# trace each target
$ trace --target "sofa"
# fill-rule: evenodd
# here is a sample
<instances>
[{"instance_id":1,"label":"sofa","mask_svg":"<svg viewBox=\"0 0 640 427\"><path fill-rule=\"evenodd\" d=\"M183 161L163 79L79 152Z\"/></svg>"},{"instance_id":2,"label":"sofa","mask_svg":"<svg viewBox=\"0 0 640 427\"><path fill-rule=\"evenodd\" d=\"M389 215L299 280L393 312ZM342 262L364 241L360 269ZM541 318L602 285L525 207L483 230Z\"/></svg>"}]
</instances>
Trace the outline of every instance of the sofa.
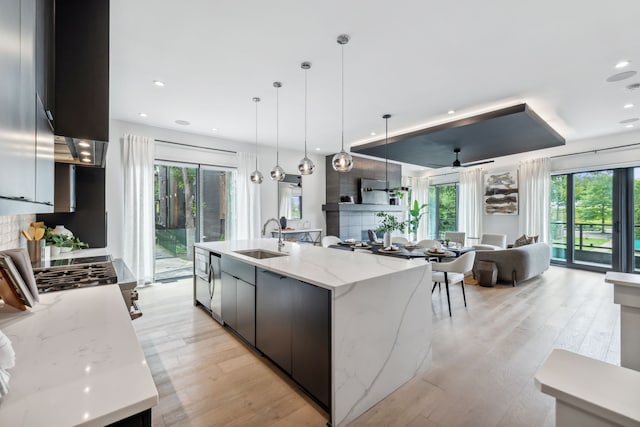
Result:
<instances>
[{"instance_id":1,"label":"sofa","mask_svg":"<svg viewBox=\"0 0 640 427\"><path fill-rule=\"evenodd\" d=\"M492 262L496 264L498 271L498 280L511 282L512 286L516 286L517 282L527 280L541 274L548 269L550 262L550 248L548 244L540 242L517 247L500 250L478 250L476 253L473 272L475 278L479 262L484 261Z\"/></svg>"}]
</instances>

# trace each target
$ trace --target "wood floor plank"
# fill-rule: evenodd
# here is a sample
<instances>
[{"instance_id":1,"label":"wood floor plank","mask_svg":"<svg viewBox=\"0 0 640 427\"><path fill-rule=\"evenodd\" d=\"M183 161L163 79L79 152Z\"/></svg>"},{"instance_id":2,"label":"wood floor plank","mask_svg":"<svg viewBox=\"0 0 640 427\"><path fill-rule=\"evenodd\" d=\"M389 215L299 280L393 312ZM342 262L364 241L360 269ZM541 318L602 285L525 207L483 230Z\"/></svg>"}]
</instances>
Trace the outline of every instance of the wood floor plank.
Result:
<instances>
[{"instance_id":1,"label":"wood floor plank","mask_svg":"<svg viewBox=\"0 0 640 427\"><path fill-rule=\"evenodd\" d=\"M604 284L603 274L552 267L543 276L513 286L502 284L490 289L471 284L465 286L467 293L467 308L463 303L460 285L451 286L451 304L453 316L449 317L445 291L436 289L432 295L433 327L433 365L428 371L408 382L353 422L351 426L410 426L414 427L491 426L507 427L554 426L554 400L536 390L533 380L536 371L554 348L563 348L619 365L619 307L613 304L613 286ZM294 385L288 377L200 309L192 305L192 280L178 282L152 285L138 289L144 315L133 322L160 395L160 403L152 412L153 425L159 427L182 426L325 426L328 416Z\"/></svg>"}]
</instances>

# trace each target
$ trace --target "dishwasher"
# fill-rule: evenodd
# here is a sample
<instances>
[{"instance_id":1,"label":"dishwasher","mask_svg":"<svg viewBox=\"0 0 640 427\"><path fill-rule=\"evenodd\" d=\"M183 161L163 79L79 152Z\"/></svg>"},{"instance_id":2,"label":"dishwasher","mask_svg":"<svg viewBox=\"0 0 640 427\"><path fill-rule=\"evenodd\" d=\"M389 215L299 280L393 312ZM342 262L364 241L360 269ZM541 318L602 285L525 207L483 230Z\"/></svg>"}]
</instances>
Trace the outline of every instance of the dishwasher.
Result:
<instances>
[{"instance_id":1,"label":"dishwasher","mask_svg":"<svg viewBox=\"0 0 640 427\"><path fill-rule=\"evenodd\" d=\"M221 301L221 282L220 255L200 248L196 248L194 256L194 305L201 305L206 311L210 313L215 320L222 324Z\"/></svg>"}]
</instances>

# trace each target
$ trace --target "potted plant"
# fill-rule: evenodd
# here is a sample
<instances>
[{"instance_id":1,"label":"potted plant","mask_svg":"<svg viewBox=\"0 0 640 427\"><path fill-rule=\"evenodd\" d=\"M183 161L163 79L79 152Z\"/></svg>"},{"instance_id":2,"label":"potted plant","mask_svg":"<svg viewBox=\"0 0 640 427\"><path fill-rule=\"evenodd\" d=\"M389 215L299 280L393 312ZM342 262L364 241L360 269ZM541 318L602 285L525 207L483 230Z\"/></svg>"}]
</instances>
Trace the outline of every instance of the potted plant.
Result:
<instances>
[{"instance_id":1,"label":"potted plant","mask_svg":"<svg viewBox=\"0 0 640 427\"><path fill-rule=\"evenodd\" d=\"M407 220L408 232L413 235L413 240L417 242L417 233L420 222L421 219L426 212L427 204L421 204L415 199L413 205L408 211L409 215L409 219Z\"/></svg>"},{"instance_id":2,"label":"potted plant","mask_svg":"<svg viewBox=\"0 0 640 427\"><path fill-rule=\"evenodd\" d=\"M391 233L396 230L403 232L405 228L406 223L397 219L394 215L383 212L377 212L376 216L382 220L375 232L380 232L384 233L384 247L388 247L391 246Z\"/></svg>"},{"instance_id":3,"label":"potted plant","mask_svg":"<svg viewBox=\"0 0 640 427\"><path fill-rule=\"evenodd\" d=\"M64 235L57 235L48 235L46 239L46 243L51 247L51 256L58 256L60 253L62 248L67 240L67 237Z\"/></svg>"}]
</instances>

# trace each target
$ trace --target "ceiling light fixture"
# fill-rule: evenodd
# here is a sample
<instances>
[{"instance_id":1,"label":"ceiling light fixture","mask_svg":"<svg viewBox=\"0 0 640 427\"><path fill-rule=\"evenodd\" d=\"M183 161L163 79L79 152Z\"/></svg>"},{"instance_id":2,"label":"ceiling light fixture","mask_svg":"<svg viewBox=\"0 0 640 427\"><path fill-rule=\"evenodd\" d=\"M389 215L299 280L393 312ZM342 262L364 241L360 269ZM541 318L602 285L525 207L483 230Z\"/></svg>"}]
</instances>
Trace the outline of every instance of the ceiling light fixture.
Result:
<instances>
[{"instance_id":1,"label":"ceiling light fixture","mask_svg":"<svg viewBox=\"0 0 640 427\"><path fill-rule=\"evenodd\" d=\"M84 162L89 163L91 162L91 159L89 158L82 158L83 163Z\"/></svg>"},{"instance_id":2,"label":"ceiling light fixture","mask_svg":"<svg viewBox=\"0 0 640 427\"><path fill-rule=\"evenodd\" d=\"M389 190L388 169L388 149L387 145L388 141L388 120L391 116L390 114L386 114L381 117L385 120L385 191L388 192Z\"/></svg>"},{"instance_id":3,"label":"ceiling light fixture","mask_svg":"<svg viewBox=\"0 0 640 427\"><path fill-rule=\"evenodd\" d=\"M314 149L317 151L318 151L322 150L318 147Z\"/></svg>"},{"instance_id":4,"label":"ceiling light fixture","mask_svg":"<svg viewBox=\"0 0 640 427\"><path fill-rule=\"evenodd\" d=\"M616 69L624 68L630 64L630 61L626 60L625 60L618 62L615 66Z\"/></svg>"},{"instance_id":5,"label":"ceiling light fixture","mask_svg":"<svg viewBox=\"0 0 640 427\"><path fill-rule=\"evenodd\" d=\"M138 114L139 116L144 118L148 117L147 113L141 112Z\"/></svg>"},{"instance_id":6,"label":"ceiling light fixture","mask_svg":"<svg viewBox=\"0 0 640 427\"><path fill-rule=\"evenodd\" d=\"M78 145L82 147L85 147L86 148L91 146L91 144L85 141L81 141L77 143L79 144Z\"/></svg>"},{"instance_id":7,"label":"ceiling light fixture","mask_svg":"<svg viewBox=\"0 0 640 427\"><path fill-rule=\"evenodd\" d=\"M258 96L251 99L255 104L255 135L256 147L255 154L256 158L255 161L255 170L251 173L250 178L251 182L257 184L261 184L263 181L263 177L262 173L258 169L258 104L261 100Z\"/></svg>"},{"instance_id":8,"label":"ceiling light fixture","mask_svg":"<svg viewBox=\"0 0 640 427\"><path fill-rule=\"evenodd\" d=\"M285 177L285 172L279 164L279 89L282 85L282 83L277 81L272 84L276 89L276 165L271 169L270 174L271 179L275 181L283 181Z\"/></svg>"},{"instance_id":9,"label":"ceiling light fixture","mask_svg":"<svg viewBox=\"0 0 640 427\"><path fill-rule=\"evenodd\" d=\"M80 154L86 156L90 156L91 154L90 152L85 150L86 151L81 151Z\"/></svg>"},{"instance_id":10,"label":"ceiling light fixture","mask_svg":"<svg viewBox=\"0 0 640 427\"><path fill-rule=\"evenodd\" d=\"M153 81L154 85L155 85L159 87L164 87L165 85L165 83L159 80L155 80Z\"/></svg>"},{"instance_id":11,"label":"ceiling light fixture","mask_svg":"<svg viewBox=\"0 0 640 427\"><path fill-rule=\"evenodd\" d=\"M628 103L624 105L623 108L627 109L635 107L634 106L634 104L632 103Z\"/></svg>"},{"instance_id":12,"label":"ceiling light fixture","mask_svg":"<svg viewBox=\"0 0 640 427\"><path fill-rule=\"evenodd\" d=\"M376 136L377 135L376 132L372 132L371 131L370 136Z\"/></svg>"},{"instance_id":13,"label":"ceiling light fixture","mask_svg":"<svg viewBox=\"0 0 640 427\"><path fill-rule=\"evenodd\" d=\"M337 37L337 43L341 45L342 58L341 83L342 94L341 99L341 151L333 156L332 163L333 169L339 172L349 172L353 166L353 159L351 155L344 150L344 47L349 41L349 35L343 34Z\"/></svg>"},{"instance_id":14,"label":"ceiling light fixture","mask_svg":"<svg viewBox=\"0 0 640 427\"><path fill-rule=\"evenodd\" d=\"M300 162L298 166L299 172L303 175L309 175L313 173L315 168L314 164L307 156L307 75L308 71L311 67L311 63L306 61L301 64L301 68L305 71L305 90L304 123L304 148L304 158Z\"/></svg>"},{"instance_id":15,"label":"ceiling light fixture","mask_svg":"<svg viewBox=\"0 0 640 427\"><path fill-rule=\"evenodd\" d=\"M632 128L635 126L632 124L628 124L624 127L628 128Z\"/></svg>"},{"instance_id":16,"label":"ceiling light fixture","mask_svg":"<svg viewBox=\"0 0 640 427\"><path fill-rule=\"evenodd\" d=\"M450 115L451 115L455 113L455 110L450 110L446 113Z\"/></svg>"},{"instance_id":17,"label":"ceiling light fixture","mask_svg":"<svg viewBox=\"0 0 640 427\"><path fill-rule=\"evenodd\" d=\"M456 168L461 167L461 163L458 158L458 154L461 152L460 148L454 148L454 152L456 157L452 165L453 168Z\"/></svg>"}]
</instances>

